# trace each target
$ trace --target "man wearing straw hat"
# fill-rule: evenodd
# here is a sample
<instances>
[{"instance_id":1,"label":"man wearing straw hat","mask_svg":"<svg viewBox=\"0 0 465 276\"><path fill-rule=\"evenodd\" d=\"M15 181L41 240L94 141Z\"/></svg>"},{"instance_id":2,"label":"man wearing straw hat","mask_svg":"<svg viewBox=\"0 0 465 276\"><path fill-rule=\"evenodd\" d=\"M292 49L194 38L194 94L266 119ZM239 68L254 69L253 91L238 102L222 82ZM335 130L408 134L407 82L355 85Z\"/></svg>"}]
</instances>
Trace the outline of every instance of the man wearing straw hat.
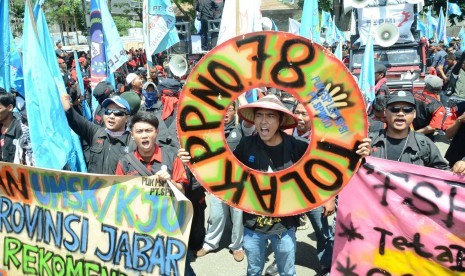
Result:
<instances>
[{"instance_id":1,"label":"man wearing straw hat","mask_svg":"<svg viewBox=\"0 0 465 276\"><path fill-rule=\"evenodd\" d=\"M298 122L296 118L281 102L275 95L267 95L259 100L239 108L238 115L247 122L254 124L257 135L244 137L234 151L235 156L244 164L253 169L266 172L282 170L290 167L300 159L306 150L308 145L306 141L300 140L286 134L282 130L296 127ZM248 260L247 275L261 275L265 265L267 242L271 241L278 269L280 275L295 275L296 228L299 224L298 216L274 218L268 218L243 212L244 232L243 246Z\"/></svg>"}]
</instances>

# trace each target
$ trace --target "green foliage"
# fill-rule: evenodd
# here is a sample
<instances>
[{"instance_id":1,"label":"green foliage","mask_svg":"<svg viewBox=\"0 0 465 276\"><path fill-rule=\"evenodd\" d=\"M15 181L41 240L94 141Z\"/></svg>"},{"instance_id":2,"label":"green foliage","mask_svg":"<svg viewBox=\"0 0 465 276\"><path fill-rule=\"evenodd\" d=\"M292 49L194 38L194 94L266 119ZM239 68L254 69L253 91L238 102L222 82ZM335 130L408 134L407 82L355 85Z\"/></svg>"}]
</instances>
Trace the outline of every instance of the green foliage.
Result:
<instances>
[{"instance_id":1,"label":"green foliage","mask_svg":"<svg viewBox=\"0 0 465 276\"><path fill-rule=\"evenodd\" d=\"M131 23L127 17L123 16L113 16L113 19L120 35L121 36L126 36L128 33L129 28L133 27L132 26ZM142 26L142 23L141 24Z\"/></svg>"}]
</instances>

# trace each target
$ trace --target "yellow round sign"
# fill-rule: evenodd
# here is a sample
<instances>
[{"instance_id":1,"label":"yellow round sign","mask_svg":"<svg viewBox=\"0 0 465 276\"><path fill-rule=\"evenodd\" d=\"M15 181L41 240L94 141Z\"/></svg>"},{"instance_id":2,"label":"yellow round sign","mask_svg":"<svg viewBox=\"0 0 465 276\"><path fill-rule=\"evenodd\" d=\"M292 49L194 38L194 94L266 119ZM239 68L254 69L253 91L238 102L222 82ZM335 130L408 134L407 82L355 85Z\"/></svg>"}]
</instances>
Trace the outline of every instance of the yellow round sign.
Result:
<instances>
[{"instance_id":1,"label":"yellow round sign","mask_svg":"<svg viewBox=\"0 0 465 276\"><path fill-rule=\"evenodd\" d=\"M359 156L355 152L362 139L367 136L367 120L363 97L354 79L343 63L321 46L305 38L288 33L268 31L238 36L216 47L203 57L190 74L182 91L178 108L178 132L180 144L192 155L190 167L198 181L210 192L229 204L250 213L271 216L287 216L302 213L315 208L336 195L348 182L359 166ZM307 110L313 117L312 135L309 147L301 160L288 169L270 173L253 170L237 160L226 144L223 118L229 105L242 93L251 89L264 86L277 88L292 93L301 103L305 103Z\"/></svg>"}]
</instances>

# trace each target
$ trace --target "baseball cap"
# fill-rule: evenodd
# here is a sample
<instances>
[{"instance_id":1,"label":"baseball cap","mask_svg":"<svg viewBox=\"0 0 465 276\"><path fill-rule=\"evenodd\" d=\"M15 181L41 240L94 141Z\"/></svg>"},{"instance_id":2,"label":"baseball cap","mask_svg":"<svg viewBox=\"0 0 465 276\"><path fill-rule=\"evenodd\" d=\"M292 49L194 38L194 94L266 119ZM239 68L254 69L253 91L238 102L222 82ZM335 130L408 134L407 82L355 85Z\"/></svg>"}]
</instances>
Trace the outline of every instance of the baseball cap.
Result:
<instances>
[{"instance_id":1,"label":"baseball cap","mask_svg":"<svg viewBox=\"0 0 465 276\"><path fill-rule=\"evenodd\" d=\"M394 103L403 102L415 105L415 101L414 97L412 93L407 91L398 91L391 93L388 97L386 105L387 106L388 106Z\"/></svg>"},{"instance_id":2,"label":"baseball cap","mask_svg":"<svg viewBox=\"0 0 465 276\"><path fill-rule=\"evenodd\" d=\"M101 107L106 108L109 104L114 103L120 107L125 108L127 111L129 113L131 109L130 108L129 104L126 100L119 96L115 96L104 100Z\"/></svg>"},{"instance_id":3,"label":"baseball cap","mask_svg":"<svg viewBox=\"0 0 465 276\"><path fill-rule=\"evenodd\" d=\"M434 92L441 90L443 85L443 81L440 77L432 75L427 75L424 80L425 82L425 90L429 91Z\"/></svg>"},{"instance_id":4,"label":"baseball cap","mask_svg":"<svg viewBox=\"0 0 465 276\"><path fill-rule=\"evenodd\" d=\"M135 80L138 76L137 74L133 73L129 73L126 77L126 82L127 84L131 84L133 80Z\"/></svg>"},{"instance_id":5,"label":"baseball cap","mask_svg":"<svg viewBox=\"0 0 465 276\"><path fill-rule=\"evenodd\" d=\"M378 72L381 73L386 73L387 69L386 66L382 65L384 64L377 63L376 65L375 63L375 72L378 73Z\"/></svg>"}]
</instances>

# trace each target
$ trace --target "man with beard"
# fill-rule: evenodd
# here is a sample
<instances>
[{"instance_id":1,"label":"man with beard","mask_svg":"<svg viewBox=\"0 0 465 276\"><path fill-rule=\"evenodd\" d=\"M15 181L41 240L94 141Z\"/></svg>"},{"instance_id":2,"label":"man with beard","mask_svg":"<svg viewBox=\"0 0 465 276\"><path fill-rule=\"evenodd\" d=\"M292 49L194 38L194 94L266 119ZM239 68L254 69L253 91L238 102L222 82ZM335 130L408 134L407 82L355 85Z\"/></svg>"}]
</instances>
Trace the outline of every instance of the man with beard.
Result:
<instances>
[{"instance_id":1,"label":"man with beard","mask_svg":"<svg viewBox=\"0 0 465 276\"><path fill-rule=\"evenodd\" d=\"M135 150L135 145L130 134L126 129L126 124L129 117L130 108L128 102L119 96L114 96L103 101L102 106L105 109L103 118L105 127L98 126L88 121L82 116L78 114L71 106L68 97L62 97L62 104L66 113L67 119L71 129L75 132L90 145L89 158L87 162L88 173L107 174L111 175L115 173L118 160L125 154Z\"/></svg>"}]
</instances>

